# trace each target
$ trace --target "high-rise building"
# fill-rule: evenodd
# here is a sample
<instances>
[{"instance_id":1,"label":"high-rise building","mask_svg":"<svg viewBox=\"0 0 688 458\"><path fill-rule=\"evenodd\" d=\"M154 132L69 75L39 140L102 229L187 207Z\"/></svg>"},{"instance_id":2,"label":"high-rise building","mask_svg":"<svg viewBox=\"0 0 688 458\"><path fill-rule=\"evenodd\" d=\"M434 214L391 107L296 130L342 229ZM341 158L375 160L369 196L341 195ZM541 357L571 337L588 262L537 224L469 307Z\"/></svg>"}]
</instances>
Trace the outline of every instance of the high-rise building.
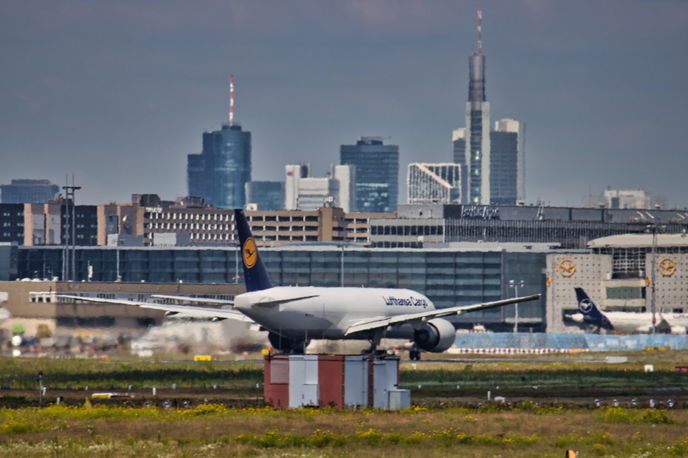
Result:
<instances>
[{"instance_id":1,"label":"high-rise building","mask_svg":"<svg viewBox=\"0 0 688 458\"><path fill-rule=\"evenodd\" d=\"M395 145L384 145L382 137L361 137L355 145L340 145L340 163L342 164L354 166L356 203L353 210L361 212L391 212L396 210L398 202L399 147Z\"/></svg>"},{"instance_id":2,"label":"high-rise building","mask_svg":"<svg viewBox=\"0 0 688 458\"><path fill-rule=\"evenodd\" d=\"M469 59L469 91L465 114L465 130L463 138L464 146L464 155L463 159L455 157L455 161L466 168L466 182L467 194L464 199L466 203L486 205L490 203L490 106L486 99L485 82L485 58L482 47L482 11L478 10L478 36L476 52ZM455 144L455 152L458 146Z\"/></svg>"},{"instance_id":3,"label":"high-rise building","mask_svg":"<svg viewBox=\"0 0 688 458\"><path fill-rule=\"evenodd\" d=\"M525 154L524 150L525 136L524 137L525 127L523 123L512 119L503 119L495 122L494 129L490 134L491 151L490 172L490 199L492 204L499 205L513 205L520 201L525 201Z\"/></svg>"},{"instance_id":4,"label":"high-rise building","mask_svg":"<svg viewBox=\"0 0 688 458\"><path fill-rule=\"evenodd\" d=\"M462 189L461 172L461 165L452 163L410 163L408 167L407 182L408 204L433 203L461 203L461 193Z\"/></svg>"},{"instance_id":5,"label":"high-rise building","mask_svg":"<svg viewBox=\"0 0 688 458\"><path fill-rule=\"evenodd\" d=\"M247 206L254 210L267 211L271 211L283 209L285 196L284 190L285 182L273 181L252 181L246 184L246 196Z\"/></svg>"},{"instance_id":6,"label":"high-rise building","mask_svg":"<svg viewBox=\"0 0 688 458\"><path fill-rule=\"evenodd\" d=\"M525 128L523 123L512 119L503 119L496 122L493 131L490 130L490 105L486 98L485 83L485 59L482 46L482 11L478 10L477 50L469 59L469 91L465 114L465 127L452 130L452 154L454 162L462 165L462 177L467 189L462 198L464 203L478 205L501 204L514 204L525 199Z\"/></svg>"},{"instance_id":7,"label":"high-rise building","mask_svg":"<svg viewBox=\"0 0 688 458\"><path fill-rule=\"evenodd\" d=\"M54 198L59 191L59 186L52 184L48 179L13 179L9 185L0 185L1 193L1 203L45 203Z\"/></svg>"},{"instance_id":8,"label":"high-rise building","mask_svg":"<svg viewBox=\"0 0 688 458\"><path fill-rule=\"evenodd\" d=\"M284 208L288 210L316 210L322 207L333 206L341 208L346 212L350 212L352 202L354 202L355 190L351 184L354 177L353 168L345 165L333 166L330 174L326 177L313 177L310 173L310 166L305 164L298 165L286 165L285 196Z\"/></svg>"},{"instance_id":9,"label":"high-rise building","mask_svg":"<svg viewBox=\"0 0 688 458\"><path fill-rule=\"evenodd\" d=\"M245 186L251 179L251 136L250 132L242 130L241 126L234 121L234 82L233 75L230 79L230 110L228 122L217 131L203 133L203 149L201 153L188 155L187 176L189 195L203 198L207 204L220 208L243 208L246 202Z\"/></svg>"}]
</instances>

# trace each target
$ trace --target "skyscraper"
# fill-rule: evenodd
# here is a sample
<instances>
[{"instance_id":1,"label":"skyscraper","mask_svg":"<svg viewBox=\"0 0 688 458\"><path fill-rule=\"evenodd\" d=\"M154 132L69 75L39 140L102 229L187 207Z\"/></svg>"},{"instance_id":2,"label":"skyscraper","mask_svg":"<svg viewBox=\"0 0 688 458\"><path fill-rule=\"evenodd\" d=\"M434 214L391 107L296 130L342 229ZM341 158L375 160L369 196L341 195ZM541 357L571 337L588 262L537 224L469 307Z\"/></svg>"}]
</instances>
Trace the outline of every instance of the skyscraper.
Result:
<instances>
[{"instance_id":1,"label":"skyscraper","mask_svg":"<svg viewBox=\"0 0 688 458\"><path fill-rule=\"evenodd\" d=\"M189 195L204 198L206 203L219 208L243 208L246 202L245 191L245 184L251 180L251 136L250 132L242 130L241 126L234 121L234 79L232 74L230 78L230 107L228 123L222 125L221 130L203 133L203 149L201 153L188 155L187 170L187 180Z\"/></svg>"},{"instance_id":2,"label":"skyscraper","mask_svg":"<svg viewBox=\"0 0 688 458\"><path fill-rule=\"evenodd\" d=\"M246 184L246 194L247 204L255 204L255 209L260 211L279 210L284 208L284 194L285 183L277 181L252 181Z\"/></svg>"},{"instance_id":3,"label":"skyscraper","mask_svg":"<svg viewBox=\"0 0 688 458\"><path fill-rule=\"evenodd\" d=\"M352 211L365 212L391 212L396 210L398 201L399 146L395 145L385 145L381 137L361 137L355 145L340 145L340 164L354 166L356 203Z\"/></svg>"},{"instance_id":4,"label":"skyscraper","mask_svg":"<svg viewBox=\"0 0 688 458\"><path fill-rule=\"evenodd\" d=\"M323 177L313 177L310 173L310 166L305 164L298 165L285 165L286 176L285 183L285 197L284 208L288 210L316 210L325 206L335 206L341 208L346 212L350 212L355 190L351 185L353 177L353 167L342 165L333 166L329 176Z\"/></svg>"},{"instance_id":5,"label":"skyscraper","mask_svg":"<svg viewBox=\"0 0 688 458\"><path fill-rule=\"evenodd\" d=\"M494 129L490 134L491 147L490 182L490 197L491 203L499 205L512 205L519 201L525 201L525 170L524 137L525 127L523 123L512 119L503 119L495 122Z\"/></svg>"},{"instance_id":6,"label":"skyscraper","mask_svg":"<svg viewBox=\"0 0 688 458\"><path fill-rule=\"evenodd\" d=\"M490 105L486 98L485 81L485 59L482 46L482 11L478 9L477 46L476 52L469 59L469 91L465 114L465 127L452 130L452 160L462 166L462 177L466 191L462 198L464 203L483 205L496 204L514 204L518 201L525 200L525 128L523 123L512 119L504 119L496 122L493 131L490 130Z\"/></svg>"},{"instance_id":7,"label":"skyscraper","mask_svg":"<svg viewBox=\"0 0 688 458\"><path fill-rule=\"evenodd\" d=\"M482 47L482 11L478 9L477 47L476 51L469 59L469 91L465 114L466 129L464 161L458 162L466 167L467 195L465 199L468 203L485 205L490 203L490 139L489 133L490 125L490 106L486 99L485 82L485 58Z\"/></svg>"}]
</instances>

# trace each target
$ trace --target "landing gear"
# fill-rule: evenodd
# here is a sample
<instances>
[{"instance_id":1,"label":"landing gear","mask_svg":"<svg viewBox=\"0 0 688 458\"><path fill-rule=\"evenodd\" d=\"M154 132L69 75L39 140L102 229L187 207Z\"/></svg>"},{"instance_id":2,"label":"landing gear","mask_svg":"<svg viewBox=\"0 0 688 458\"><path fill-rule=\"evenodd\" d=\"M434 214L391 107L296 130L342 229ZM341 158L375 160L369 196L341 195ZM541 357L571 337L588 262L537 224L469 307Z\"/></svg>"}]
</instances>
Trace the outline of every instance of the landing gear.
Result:
<instances>
[{"instance_id":1,"label":"landing gear","mask_svg":"<svg viewBox=\"0 0 688 458\"><path fill-rule=\"evenodd\" d=\"M363 354L371 354L375 355L382 354L386 354L386 351L382 350L376 350L379 345L383 334L382 330L376 330L369 339L370 345L369 349L363 352Z\"/></svg>"},{"instance_id":2,"label":"landing gear","mask_svg":"<svg viewBox=\"0 0 688 458\"><path fill-rule=\"evenodd\" d=\"M409 350L409 356L410 360L414 361L420 361L421 359L421 352L418 350L413 349L415 350Z\"/></svg>"}]
</instances>

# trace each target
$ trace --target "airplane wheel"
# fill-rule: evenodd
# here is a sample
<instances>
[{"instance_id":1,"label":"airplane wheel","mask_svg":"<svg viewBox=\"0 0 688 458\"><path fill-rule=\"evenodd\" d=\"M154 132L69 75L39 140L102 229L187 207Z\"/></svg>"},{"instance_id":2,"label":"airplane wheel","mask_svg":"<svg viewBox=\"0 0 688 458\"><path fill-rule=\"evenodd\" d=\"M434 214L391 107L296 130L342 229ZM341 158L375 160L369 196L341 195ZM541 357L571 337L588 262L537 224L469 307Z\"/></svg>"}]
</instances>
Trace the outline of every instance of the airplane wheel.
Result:
<instances>
[{"instance_id":1,"label":"airplane wheel","mask_svg":"<svg viewBox=\"0 0 688 458\"><path fill-rule=\"evenodd\" d=\"M418 361L421 359L420 355L420 351L416 350L410 350L409 355L410 360L414 360Z\"/></svg>"}]
</instances>

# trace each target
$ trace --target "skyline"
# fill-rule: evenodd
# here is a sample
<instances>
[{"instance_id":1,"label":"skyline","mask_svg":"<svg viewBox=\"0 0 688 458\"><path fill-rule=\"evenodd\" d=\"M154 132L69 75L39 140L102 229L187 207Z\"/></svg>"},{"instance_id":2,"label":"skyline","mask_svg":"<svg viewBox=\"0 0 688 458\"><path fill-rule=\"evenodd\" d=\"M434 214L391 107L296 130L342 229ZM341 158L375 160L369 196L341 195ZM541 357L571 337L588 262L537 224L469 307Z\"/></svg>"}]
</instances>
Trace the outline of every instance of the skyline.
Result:
<instances>
[{"instance_id":1,"label":"skyline","mask_svg":"<svg viewBox=\"0 0 688 458\"><path fill-rule=\"evenodd\" d=\"M483 47L486 58L487 94L493 120L509 117L526 122L526 201L578 206L587 193L599 194L608 186L619 189L645 188L653 197L666 197L671 207L688 207L688 157L680 128L688 116L688 3L677 1L552 2L532 0L498 3L437 1L429 5L403 1L290 2L210 1L200 5L174 0L161 5L120 1L65 0L58 5L43 0L4 2L0 7L0 51L5 65L0 77L0 159L0 183L16 178L47 178L60 185L72 172L83 189L77 196L78 203L128 202L132 193L156 193L168 199L186 194L186 155L200 152L202 132L217 130L227 117L229 73L236 74L236 121L253 135L253 180L283 180L284 164L310 162L316 176L338 162L339 147L363 136L383 136L386 143L399 145L402 182L408 162L446 162L451 160L451 130L461 126L468 90L468 57L475 51L475 11L483 8Z\"/></svg>"}]
</instances>

